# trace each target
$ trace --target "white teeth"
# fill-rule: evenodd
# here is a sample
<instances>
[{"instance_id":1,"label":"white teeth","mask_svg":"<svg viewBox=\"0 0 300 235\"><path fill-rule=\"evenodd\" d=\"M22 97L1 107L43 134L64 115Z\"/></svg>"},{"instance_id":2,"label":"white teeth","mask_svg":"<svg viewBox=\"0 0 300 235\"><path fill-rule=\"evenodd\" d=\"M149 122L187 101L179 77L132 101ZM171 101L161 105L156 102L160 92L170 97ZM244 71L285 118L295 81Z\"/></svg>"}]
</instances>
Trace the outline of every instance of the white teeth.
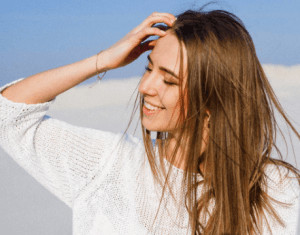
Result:
<instances>
[{"instance_id":1,"label":"white teeth","mask_svg":"<svg viewBox=\"0 0 300 235\"><path fill-rule=\"evenodd\" d=\"M159 109L161 109L157 107L150 104L145 101L144 104L147 109L154 111Z\"/></svg>"}]
</instances>

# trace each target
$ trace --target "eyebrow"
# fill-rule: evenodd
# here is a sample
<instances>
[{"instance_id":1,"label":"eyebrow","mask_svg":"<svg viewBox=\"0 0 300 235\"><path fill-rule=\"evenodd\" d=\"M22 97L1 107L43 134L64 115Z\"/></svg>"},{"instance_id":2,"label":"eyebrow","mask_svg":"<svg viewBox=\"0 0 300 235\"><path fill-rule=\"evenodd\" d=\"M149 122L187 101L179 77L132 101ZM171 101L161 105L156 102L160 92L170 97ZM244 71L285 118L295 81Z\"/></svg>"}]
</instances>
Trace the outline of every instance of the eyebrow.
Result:
<instances>
[{"instance_id":1,"label":"eyebrow","mask_svg":"<svg viewBox=\"0 0 300 235\"><path fill-rule=\"evenodd\" d=\"M177 75L172 71L164 67L160 66L159 65L159 69L170 74L171 75L176 78L179 79L179 76ZM153 65L153 62L151 58L150 59L150 55L148 55L147 58L152 65Z\"/></svg>"}]
</instances>

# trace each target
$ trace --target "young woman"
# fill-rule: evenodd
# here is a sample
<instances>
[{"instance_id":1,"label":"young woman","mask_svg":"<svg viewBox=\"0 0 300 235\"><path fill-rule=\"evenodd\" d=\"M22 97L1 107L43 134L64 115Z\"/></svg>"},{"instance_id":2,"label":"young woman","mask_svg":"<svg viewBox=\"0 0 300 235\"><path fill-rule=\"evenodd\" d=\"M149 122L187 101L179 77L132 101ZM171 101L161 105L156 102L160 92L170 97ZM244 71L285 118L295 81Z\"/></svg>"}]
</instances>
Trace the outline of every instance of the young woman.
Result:
<instances>
[{"instance_id":1,"label":"young woman","mask_svg":"<svg viewBox=\"0 0 300 235\"><path fill-rule=\"evenodd\" d=\"M276 109L299 138L299 134L289 121L276 98L257 58L251 37L237 17L225 11L187 11L176 17L167 13L153 13L115 45L96 55L73 64L50 70L16 81L1 88L0 104L1 146L23 167L42 184L73 209L73 234L212 234L296 234L299 188L299 171L287 163L272 158L271 152L277 149L275 142L277 125L274 114ZM126 65L148 50L152 50L148 57L149 63L139 85L140 104L143 141L128 135L124 136L96 130L77 127L44 115L57 95L99 73ZM150 35L160 36L158 40L146 41ZM152 27L157 23L163 23L166 27ZM156 133L157 139L151 141L151 133Z\"/></svg>"}]
</instances>

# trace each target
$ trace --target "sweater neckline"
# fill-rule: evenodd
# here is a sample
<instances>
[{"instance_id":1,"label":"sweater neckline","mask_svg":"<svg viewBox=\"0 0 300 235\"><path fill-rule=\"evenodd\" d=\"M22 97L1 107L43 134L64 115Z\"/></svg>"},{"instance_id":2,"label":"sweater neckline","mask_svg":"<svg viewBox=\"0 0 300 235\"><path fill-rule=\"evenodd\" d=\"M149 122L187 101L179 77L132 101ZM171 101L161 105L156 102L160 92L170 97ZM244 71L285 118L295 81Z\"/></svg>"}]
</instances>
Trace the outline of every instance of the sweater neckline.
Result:
<instances>
[{"instance_id":1,"label":"sweater neckline","mask_svg":"<svg viewBox=\"0 0 300 235\"><path fill-rule=\"evenodd\" d=\"M172 164L164 157L163 156L163 161L166 168L167 170L170 166L171 167L173 172L174 172L178 175L182 176L183 177L185 173L186 172L182 169L177 167ZM158 149L159 148L155 147L155 155L157 159L158 163L159 162L159 158L160 158ZM197 175L198 180L203 180L203 178L201 174L199 173L192 173L192 175ZM155 145L155 140L152 140L154 146L155 146L154 143Z\"/></svg>"},{"instance_id":2,"label":"sweater neckline","mask_svg":"<svg viewBox=\"0 0 300 235\"><path fill-rule=\"evenodd\" d=\"M172 171L177 173L183 176L185 173L186 172L182 169L177 167L172 164L164 157L163 158L164 163L167 168L170 167L172 168ZM200 180L204 179L203 178L200 173L192 173L192 175L197 175L197 178Z\"/></svg>"}]
</instances>

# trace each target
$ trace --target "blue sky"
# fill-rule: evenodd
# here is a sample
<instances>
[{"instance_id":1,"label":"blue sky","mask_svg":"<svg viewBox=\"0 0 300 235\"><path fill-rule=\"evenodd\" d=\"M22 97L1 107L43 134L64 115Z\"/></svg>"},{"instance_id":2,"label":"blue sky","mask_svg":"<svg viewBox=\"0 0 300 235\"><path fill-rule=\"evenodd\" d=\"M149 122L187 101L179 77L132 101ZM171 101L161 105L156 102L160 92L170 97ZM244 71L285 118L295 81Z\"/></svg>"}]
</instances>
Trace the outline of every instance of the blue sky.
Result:
<instances>
[{"instance_id":1,"label":"blue sky","mask_svg":"<svg viewBox=\"0 0 300 235\"><path fill-rule=\"evenodd\" d=\"M25 77L44 70L74 62L94 54L108 47L121 38L129 31L141 22L146 17L154 11L167 12L177 14L189 8L197 8L209 1L181 0L151 0L137 1L105 0L80 0L55 0L49 1L41 0L1 1L0 11L0 68L1 74L0 83L2 84L20 77ZM241 0L228 0L226 1L218 1L209 8L221 8L232 12L242 19L253 38L261 63L273 64L292 65L300 64L300 57L298 53L300 49L300 32L299 28L300 18L300 0L289 0L285 1L279 0L265 1L253 0L249 1ZM120 69L109 72L106 76L113 78L120 78L142 75L146 60L144 55L139 60L130 65Z\"/></svg>"}]
</instances>

